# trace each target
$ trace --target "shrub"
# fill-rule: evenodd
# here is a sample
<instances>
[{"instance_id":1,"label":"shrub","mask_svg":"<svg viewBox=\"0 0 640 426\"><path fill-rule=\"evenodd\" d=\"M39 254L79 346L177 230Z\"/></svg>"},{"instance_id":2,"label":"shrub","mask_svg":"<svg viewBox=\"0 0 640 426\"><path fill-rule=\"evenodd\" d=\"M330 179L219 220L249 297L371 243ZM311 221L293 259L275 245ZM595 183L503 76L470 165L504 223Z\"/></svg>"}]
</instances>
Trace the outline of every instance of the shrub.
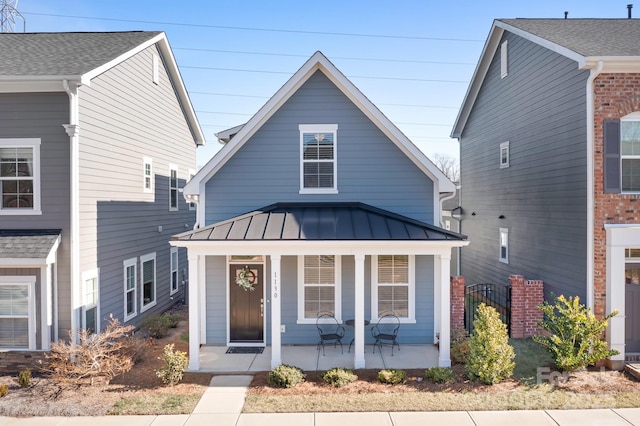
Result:
<instances>
[{"instance_id":1,"label":"shrub","mask_svg":"<svg viewBox=\"0 0 640 426\"><path fill-rule=\"evenodd\" d=\"M343 368L336 367L331 369L324 373L322 377L325 382L335 387L342 387L347 385L357 380L357 376L352 370Z\"/></svg>"},{"instance_id":2,"label":"shrub","mask_svg":"<svg viewBox=\"0 0 640 426\"><path fill-rule=\"evenodd\" d=\"M130 370L133 364L130 356L125 353L126 338L133 329L133 326L120 326L118 320L112 317L105 330L97 334L92 333L86 330L74 331L69 331L69 342L63 341L52 343L50 352L45 353L45 361L43 365L43 371L51 376L53 380L59 383L70 382L79 384L88 379L92 385L97 377L103 377L109 380L118 375ZM73 336L77 337L78 343L73 343Z\"/></svg>"},{"instance_id":3,"label":"shrub","mask_svg":"<svg viewBox=\"0 0 640 426\"><path fill-rule=\"evenodd\" d=\"M429 380L435 383L447 383L453 381L455 378L455 374L450 368L440 367L433 367L425 371L425 379Z\"/></svg>"},{"instance_id":4,"label":"shrub","mask_svg":"<svg viewBox=\"0 0 640 426\"><path fill-rule=\"evenodd\" d=\"M169 344L164 347L164 352L158 359L163 361L163 367L156 371L156 375L162 380L164 384L172 386L178 383L183 377L184 372L188 365L188 358L186 352L178 351L174 350L174 344Z\"/></svg>"},{"instance_id":5,"label":"shrub","mask_svg":"<svg viewBox=\"0 0 640 426\"><path fill-rule=\"evenodd\" d=\"M31 379L32 373L31 371L28 367L27 369L20 371L18 375L17 380L18 383L21 388L26 388L30 387L31 383Z\"/></svg>"},{"instance_id":6,"label":"shrub","mask_svg":"<svg viewBox=\"0 0 640 426\"><path fill-rule=\"evenodd\" d=\"M478 380L485 384L494 384L512 376L515 365L514 361L515 355L513 347L509 345L506 325L502 322L496 309L488 306L483 303L477 309L474 321L474 330L470 338L469 351L466 367L467 376L473 380Z\"/></svg>"},{"instance_id":7,"label":"shrub","mask_svg":"<svg viewBox=\"0 0 640 426\"><path fill-rule=\"evenodd\" d=\"M544 318L538 325L550 334L547 336L534 336L533 340L542 345L550 354L557 368L564 371L573 371L586 366L606 357L618 354L618 351L608 349L606 341L601 340L609 319L618 314L617 309L602 319L597 319L591 311L579 302L579 297L571 297L567 299L561 295L556 298L554 294L554 304L552 305L545 301L539 308L544 314Z\"/></svg>"},{"instance_id":8,"label":"shrub","mask_svg":"<svg viewBox=\"0 0 640 426\"><path fill-rule=\"evenodd\" d=\"M141 328L146 332L148 336L156 339L160 339L166 336L172 324L172 320L168 314L156 314L146 318L142 321Z\"/></svg>"},{"instance_id":9,"label":"shrub","mask_svg":"<svg viewBox=\"0 0 640 426\"><path fill-rule=\"evenodd\" d=\"M5 384L1 384L0 387L0 398L4 397L8 394L9 390L8 386Z\"/></svg>"},{"instance_id":10,"label":"shrub","mask_svg":"<svg viewBox=\"0 0 640 426\"><path fill-rule=\"evenodd\" d=\"M125 338L123 344L123 354L131 358L132 361L135 365L143 361L147 350L149 346L149 341L137 335L130 335Z\"/></svg>"},{"instance_id":11,"label":"shrub","mask_svg":"<svg viewBox=\"0 0 640 426\"><path fill-rule=\"evenodd\" d=\"M378 378L379 382L387 384L397 384L402 383L406 381L407 375L404 370L396 369L383 369L378 374Z\"/></svg>"},{"instance_id":12,"label":"shrub","mask_svg":"<svg viewBox=\"0 0 640 426\"><path fill-rule=\"evenodd\" d=\"M305 381L305 375L302 369L297 367L283 364L271 370L268 377L268 383L273 386L283 388L290 388L296 386L296 385Z\"/></svg>"},{"instance_id":13,"label":"shrub","mask_svg":"<svg viewBox=\"0 0 640 426\"><path fill-rule=\"evenodd\" d=\"M460 364L466 364L468 356L469 350L469 335L465 328L454 328L451 332L451 354L452 362Z\"/></svg>"}]
</instances>

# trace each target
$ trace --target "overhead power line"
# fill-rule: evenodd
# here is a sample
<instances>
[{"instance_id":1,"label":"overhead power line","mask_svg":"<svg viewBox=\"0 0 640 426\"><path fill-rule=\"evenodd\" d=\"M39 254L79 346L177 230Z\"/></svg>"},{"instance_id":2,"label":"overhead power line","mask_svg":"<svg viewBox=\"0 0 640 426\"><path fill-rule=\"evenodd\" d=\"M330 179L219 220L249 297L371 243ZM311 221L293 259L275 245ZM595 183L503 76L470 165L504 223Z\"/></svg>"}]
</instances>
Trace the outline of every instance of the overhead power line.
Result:
<instances>
[{"instance_id":1,"label":"overhead power line","mask_svg":"<svg viewBox=\"0 0 640 426\"><path fill-rule=\"evenodd\" d=\"M350 37L376 38L395 39L421 40L434 41L459 42L484 42L484 40L435 37L411 36L400 35L382 34L350 33L301 30L251 27L229 26L215 25L160 21L154 21L114 18L97 17L43 13L29 12L22 12L26 15L45 16L61 18L78 19L83 19L122 22L150 24L158 25L191 27L248 31L270 32L303 34L341 36Z\"/></svg>"}]
</instances>

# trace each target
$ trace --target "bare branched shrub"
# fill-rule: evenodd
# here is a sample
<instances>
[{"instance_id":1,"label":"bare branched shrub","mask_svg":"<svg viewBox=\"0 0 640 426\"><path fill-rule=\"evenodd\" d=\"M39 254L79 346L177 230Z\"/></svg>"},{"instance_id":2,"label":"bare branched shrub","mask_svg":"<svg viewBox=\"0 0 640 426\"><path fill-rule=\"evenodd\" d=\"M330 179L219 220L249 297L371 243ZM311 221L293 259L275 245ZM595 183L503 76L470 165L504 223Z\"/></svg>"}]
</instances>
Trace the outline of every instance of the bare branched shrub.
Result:
<instances>
[{"instance_id":1,"label":"bare branched shrub","mask_svg":"<svg viewBox=\"0 0 640 426\"><path fill-rule=\"evenodd\" d=\"M43 370L59 383L78 384L89 382L93 386L95 378L102 377L108 380L131 369L133 362L127 351L128 336L134 327L130 326L121 326L117 320L111 316L110 321L105 330L100 333L94 334L86 330L69 331L69 342L61 341L52 344L51 352L46 354ZM73 335L77 335L78 343L73 343Z\"/></svg>"}]
</instances>

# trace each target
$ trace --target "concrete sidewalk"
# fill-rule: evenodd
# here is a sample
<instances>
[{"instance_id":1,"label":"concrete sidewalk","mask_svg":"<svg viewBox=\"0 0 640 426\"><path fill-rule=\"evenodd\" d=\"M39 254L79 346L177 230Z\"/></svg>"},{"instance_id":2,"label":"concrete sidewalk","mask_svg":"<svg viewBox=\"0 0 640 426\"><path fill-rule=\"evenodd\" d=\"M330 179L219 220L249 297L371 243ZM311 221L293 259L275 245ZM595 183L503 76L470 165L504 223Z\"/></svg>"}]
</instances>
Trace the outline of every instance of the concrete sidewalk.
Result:
<instances>
[{"instance_id":1,"label":"concrete sidewalk","mask_svg":"<svg viewBox=\"0 0 640 426\"><path fill-rule=\"evenodd\" d=\"M380 412L358 413L281 413L241 414L246 390L252 378L250 375L214 376L209 387L192 413L187 415L147 416L59 417L42 417L22 418L0 417L0 426L85 426L89 423L93 426L196 426L204 425L227 426L280 426L284 425L305 426L413 426L429 424L442 425L479 426L527 426L531 425L586 426L596 425L617 426L640 425L640 408L620 409L508 411L432 412Z\"/></svg>"}]
</instances>

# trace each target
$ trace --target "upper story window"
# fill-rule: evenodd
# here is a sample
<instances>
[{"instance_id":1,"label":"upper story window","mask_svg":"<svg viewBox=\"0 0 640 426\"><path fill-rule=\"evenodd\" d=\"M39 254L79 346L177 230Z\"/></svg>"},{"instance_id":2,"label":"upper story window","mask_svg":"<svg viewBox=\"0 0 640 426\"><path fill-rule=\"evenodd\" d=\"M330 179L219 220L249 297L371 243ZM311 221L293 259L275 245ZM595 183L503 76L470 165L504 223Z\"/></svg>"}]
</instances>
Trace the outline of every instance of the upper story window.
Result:
<instances>
[{"instance_id":1,"label":"upper story window","mask_svg":"<svg viewBox=\"0 0 640 426\"><path fill-rule=\"evenodd\" d=\"M505 78L508 74L508 42L506 39L501 45L500 55L501 67L501 78Z\"/></svg>"},{"instance_id":2,"label":"upper story window","mask_svg":"<svg viewBox=\"0 0 640 426\"><path fill-rule=\"evenodd\" d=\"M620 135L620 157L621 179L621 192L640 192L640 113L635 113L621 120Z\"/></svg>"},{"instance_id":3,"label":"upper story window","mask_svg":"<svg viewBox=\"0 0 640 426\"><path fill-rule=\"evenodd\" d=\"M0 215L15 214L40 214L40 139L0 139Z\"/></svg>"},{"instance_id":4,"label":"upper story window","mask_svg":"<svg viewBox=\"0 0 640 426\"><path fill-rule=\"evenodd\" d=\"M500 144L500 168L508 168L509 166L509 159L510 155L509 148L509 141Z\"/></svg>"},{"instance_id":5,"label":"upper story window","mask_svg":"<svg viewBox=\"0 0 640 426\"><path fill-rule=\"evenodd\" d=\"M143 157L143 189L145 193L153 192L153 186L152 163L152 159L147 157Z\"/></svg>"},{"instance_id":6,"label":"upper story window","mask_svg":"<svg viewBox=\"0 0 640 426\"><path fill-rule=\"evenodd\" d=\"M300 193L337 193L337 125L299 125L300 135L301 164L300 171Z\"/></svg>"},{"instance_id":7,"label":"upper story window","mask_svg":"<svg viewBox=\"0 0 640 426\"><path fill-rule=\"evenodd\" d=\"M179 190L178 185L178 170L176 165L170 165L170 177L169 188L170 206L170 210L174 211L178 210L178 194Z\"/></svg>"},{"instance_id":8,"label":"upper story window","mask_svg":"<svg viewBox=\"0 0 640 426\"><path fill-rule=\"evenodd\" d=\"M509 251L508 246L509 242L508 233L508 229L504 228L500 228L499 233L499 241L500 245L499 260L504 263L509 263Z\"/></svg>"},{"instance_id":9,"label":"upper story window","mask_svg":"<svg viewBox=\"0 0 640 426\"><path fill-rule=\"evenodd\" d=\"M341 322L341 303L340 270L341 260L340 256L328 255L312 255L308 256L299 256L298 261L299 266L298 273L298 323L315 323L317 317L320 313L330 312Z\"/></svg>"}]
</instances>

